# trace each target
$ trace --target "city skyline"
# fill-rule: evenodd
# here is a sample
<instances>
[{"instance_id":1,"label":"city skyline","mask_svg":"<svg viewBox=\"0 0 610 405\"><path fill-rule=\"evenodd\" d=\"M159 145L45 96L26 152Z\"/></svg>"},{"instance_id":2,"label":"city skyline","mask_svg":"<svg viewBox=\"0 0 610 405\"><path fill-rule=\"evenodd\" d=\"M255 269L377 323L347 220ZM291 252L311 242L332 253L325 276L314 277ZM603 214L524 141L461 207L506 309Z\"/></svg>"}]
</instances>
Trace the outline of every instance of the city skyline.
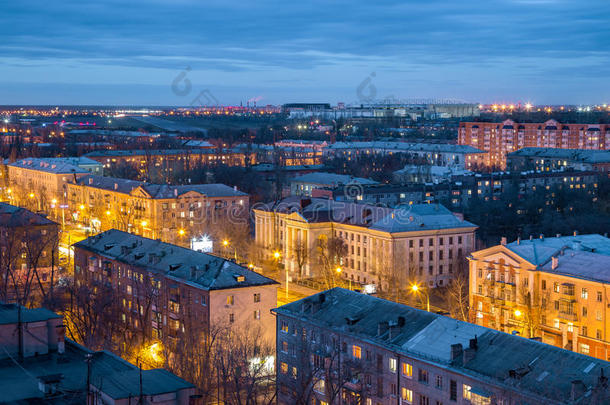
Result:
<instances>
[{"instance_id":1,"label":"city skyline","mask_svg":"<svg viewBox=\"0 0 610 405\"><path fill-rule=\"evenodd\" d=\"M308 3L277 6L273 1L253 5L182 1L133 2L127 5L112 0L85 6L69 2L4 5L2 29L0 96L0 104L53 105L148 105L237 104L257 101L258 105L297 102L358 103L373 99L455 99L481 103L530 102L537 104L600 104L610 102L610 87L607 83L609 53L607 21L610 9L603 1L593 0L578 4L562 0L512 0L453 2L438 0L421 4L403 4L391 1L376 4ZM205 90L206 97L197 101L198 95Z\"/></svg>"}]
</instances>

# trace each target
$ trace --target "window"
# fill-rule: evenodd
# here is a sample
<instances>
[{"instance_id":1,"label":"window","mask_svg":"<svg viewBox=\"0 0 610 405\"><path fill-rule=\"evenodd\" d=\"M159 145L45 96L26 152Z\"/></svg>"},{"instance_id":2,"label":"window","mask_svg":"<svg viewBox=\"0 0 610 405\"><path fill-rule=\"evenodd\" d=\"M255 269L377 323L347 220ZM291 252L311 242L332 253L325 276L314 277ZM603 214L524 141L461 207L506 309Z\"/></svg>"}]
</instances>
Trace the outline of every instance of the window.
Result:
<instances>
[{"instance_id":1,"label":"window","mask_svg":"<svg viewBox=\"0 0 610 405\"><path fill-rule=\"evenodd\" d=\"M429 380L429 375L427 371L420 368L419 370L418 368L418 381L422 383L428 384Z\"/></svg>"},{"instance_id":2,"label":"window","mask_svg":"<svg viewBox=\"0 0 610 405\"><path fill-rule=\"evenodd\" d=\"M325 380L323 379L319 379L314 385L314 391L315 391L321 394L325 394Z\"/></svg>"},{"instance_id":3,"label":"window","mask_svg":"<svg viewBox=\"0 0 610 405\"><path fill-rule=\"evenodd\" d=\"M253 313L253 319L258 320L260 320L260 315L261 311L259 310L255 310Z\"/></svg>"},{"instance_id":4,"label":"window","mask_svg":"<svg viewBox=\"0 0 610 405\"><path fill-rule=\"evenodd\" d=\"M546 290L546 280L542 280L541 283L541 288L542 290Z\"/></svg>"},{"instance_id":5,"label":"window","mask_svg":"<svg viewBox=\"0 0 610 405\"><path fill-rule=\"evenodd\" d=\"M450 380L450 400L455 401L457 401L457 382L454 380Z\"/></svg>"},{"instance_id":6,"label":"window","mask_svg":"<svg viewBox=\"0 0 610 405\"><path fill-rule=\"evenodd\" d=\"M472 387L468 385L464 384L463 385L463 398L466 399L470 400L471 398L471 391Z\"/></svg>"},{"instance_id":7,"label":"window","mask_svg":"<svg viewBox=\"0 0 610 405\"><path fill-rule=\"evenodd\" d=\"M229 321L230 323L234 323L235 319L234 313L230 313L229 316Z\"/></svg>"},{"instance_id":8,"label":"window","mask_svg":"<svg viewBox=\"0 0 610 405\"><path fill-rule=\"evenodd\" d=\"M353 345L352 348L352 357L356 359L361 359L361 347L357 346L358 345Z\"/></svg>"},{"instance_id":9,"label":"window","mask_svg":"<svg viewBox=\"0 0 610 405\"><path fill-rule=\"evenodd\" d=\"M298 370L297 368L293 366L292 369L292 375L293 379L296 379L298 375Z\"/></svg>"},{"instance_id":10,"label":"window","mask_svg":"<svg viewBox=\"0 0 610 405\"><path fill-rule=\"evenodd\" d=\"M395 358L390 358L389 361L389 371L393 373L396 373L397 369L397 359Z\"/></svg>"},{"instance_id":11,"label":"window","mask_svg":"<svg viewBox=\"0 0 610 405\"><path fill-rule=\"evenodd\" d=\"M253 294L253 299L255 303L257 303L261 301L261 295L260 293L257 293Z\"/></svg>"},{"instance_id":12,"label":"window","mask_svg":"<svg viewBox=\"0 0 610 405\"><path fill-rule=\"evenodd\" d=\"M391 386L391 395L393 396L397 396L398 392L397 389L397 385L394 383L392 383Z\"/></svg>"},{"instance_id":13,"label":"window","mask_svg":"<svg viewBox=\"0 0 610 405\"><path fill-rule=\"evenodd\" d=\"M421 395L419 398L419 405L429 405L429 398L425 396Z\"/></svg>"},{"instance_id":14,"label":"window","mask_svg":"<svg viewBox=\"0 0 610 405\"><path fill-rule=\"evenodd\" d=\"M587 326L582 326L582 331L581 335L583 336L587 336L588 333Z\"/></svg>"},{"instance_id":15,"label":"window","mask_svg":"<svg viewBox=\"0 0 610 405\"><path fill-rule=\"evenodd\" d=\"M588 299L588 290L586 288L582 288L581 293L581 298L584 299Z\"/></svg>"},{"instance_id":16,"label":"window","mask_svg":"<svg viewBox=\"0 0 610 405\"><path fill-rule=\"evenodd\" d=\"M603 300L602 296L602 292L601 291L597 291L597 302L602 302Z\"/></svg>"},{"instance_id":17,"label":"window","mask_svg":"<svg viewBox=\"0 0 610 405\"><path fill-rule=\"evenodd\" d=\"M587 307L583 306L582 309L582 317L586 318L588 313Z\"/></svg>"},{"instance_id":18,"label":"window","mask_svg":"<svg viewBox=\"0 0 610 405\"><path fill-rule=\"evenodd\" d=\"M402 364L402 375L409 378L412 378L412 365L408 363L404 362Z\"/></svg>"},{"instance_id":19,"label":"window","mask_svg":"<svg viewBox=\"0 0 610 405\"><path fill-rule=\"evenodd\" d=\"M288 342L284 341L281 342L282 347L281 349L282 353L288 353Z\"/></svg>"},{"instance_id":20,"label":"window","mask_svg":"<svg viewBox=\"0 0 610 405\"><path fill-rule=\"evenodd\" d=\"M560 291L560 286L558 282L554 282L553 289L554 292L559 293Z\"/></svg>"},{"instance_id":21,"label":"window","mask_svg":"<svg viewBox=\"0 0 610 405\"><path fill-rule=\"evenodd\" d=\"M590 348L588 344L581 343L579 344L580 348L580 353L589 355L590 349Z\"/></svg>"},{"instance_id":22,"label":"window","mask_svg":"<svg viewBox=\"0 0 610 405\"><path fill-rule=\"evenodd\" d=\"M228 297L227 295L227 299L226 301L227 305L234 305L234 297L233 295L229 295Z\"/></svg>"},{"instance_id":23,"label":"window","mask_svg":"<svg viewBox=\"0 0 610 405\"><path fill-rule=\"evenodd\" d=\"M602 311L598 310L596 310L596 320L598 321L602 321Z\"/></svg>"},{"instance_id":24,"label":"window","mask_svg":"<svg viewBox=\"0 0 610 405\"><path fill-rule=\"evenodd\" d=\"M287 363L282 362L280 365L280 370L282 374L287 374L288 370L288 366Z\"/></svg>"},{"instance_id":25,"label":"window","mask_svg":"<svg viewBox=\"0 0 610 405\"><path fill-rule=\"evenodd\" d=\"M402 401L407 403L408 404L412 404L413 402L413 391L404 387L402 387L402 393L401 391L400 397L402 400Z\"/></svg>"},{"instance_id":26,"label":"window","mask_svg":"<svg viewBox=\"0 0 610 405\"><path fill-rule=\"evenodd\" d=\"M435 387L439 389L442 389L443 387L443 383L442 376L438 375L437 375L435 379Z\"/></svg>"},{"instance_id":27,"label":"window","mask_svg":"<svg viewBox=\"0 0 610 405\"><path fill-rule=\"evenodd\" d=\"M281 321L281 331L284 333L288 333L289 326L287 321Z\"/></svg>"}]
</instances>

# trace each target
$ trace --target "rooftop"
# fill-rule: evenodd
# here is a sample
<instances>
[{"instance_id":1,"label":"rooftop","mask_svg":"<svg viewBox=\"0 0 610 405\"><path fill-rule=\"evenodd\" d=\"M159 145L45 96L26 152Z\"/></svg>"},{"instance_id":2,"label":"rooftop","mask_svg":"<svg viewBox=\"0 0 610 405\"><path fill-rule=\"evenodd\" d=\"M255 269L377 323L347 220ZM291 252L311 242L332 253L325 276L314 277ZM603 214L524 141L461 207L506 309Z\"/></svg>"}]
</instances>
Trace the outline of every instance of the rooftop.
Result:
<instances>
[{"instance_id":1,"label":"rooftop","mask_svg":"<svg viewBox=\"0 0 610 405\"><path fill-rule=\"evenodd\" d=\"M598 234L552 237L535 238L515 241L506 245L506 247L535 266L546 264L554 256L561 252L562 249L568 248L579 251L586 251L602 255L610 256L610 239Z\"/></svg>"},{"instance_id":2,"label":"rooftop","mask_svg":"<svg viewBox=\"0 0 610 405\"><path fill-rule=\"evenodd\" d=\"M422 152L445 153L486 153L486 152L468 145L444 144L413 143L399 142L373 142L337 142L328 146L326 149L330 150L337 149L376 149L401 151Z\"/></svg>"},{"instance_id":3,"label":"rooftop","mask_svg":"<svg viewBox=\"0 0 610 405\"><path fill-rule=\"evenodd\" d=\"M19 207L2 202L0 202L0 227L11 227L34 226L38 226L54 224L55 223L42 215L35 213L24 208Z\"/></svg>"},{"instance_id":4,"label":"rooftop","mask_svg":"<svg viewBox=\"0 0 610 405\"><path fill-rule=\"evenodd\" d=\"M55 318L61 318L61 316L45 308L39 308L29 309L22 307L21 316L21 322L28 323L42 321ZM19 308L17 304L5 304L0 302L0 325L13 324L17 324L19 316L18 312Z\"/></svg>"},{"instance_id":5,"label":"rooftop","mask_svg":"<svg viewBox=\"0 0 610 405\"><path fill-rule=\"evenodd\" d=\"M88 173L88 171L76 165L69 160L65 160L62 158L26 158L10 163L5 163L9 166L41 171L57 174Z\"/></svg>"},{"instance_id":6,"label":"rooftop","mask_svg":"<svg viewBox=\"0 0 610 405\"><path fill-rule=\"evenodd\" d=\"M552 267L552 262L548 262L540 268L541 270L548 273L558 274L576 278L605 283L610 283L610 256L581 250L570 249L564 249L563 254L557 255L558 265L554 270Z\"/></svg>"},{"instance_id":7,"label":"rooftop","mask_svg":"<svg viewBox=\"0 0 610 405\"><path fill-rule=\"evenodd\" d=\"M342 331L346 335L431 363L445 367L480 380L486 380L496 385L535 396L541 396L558 404L570 397L573 380L581 380L588 389L595 386L603 369L607 375L610 363L535 341L460 321L393 302L339 288L334 289L285 305L274 310L277 314L312 322L321 327ZM452 345L460 343L463 348L468 348L471 339L476 339L477 348L473 358L465 363L461 357L451 360ZM585 395L582 403L589 403L591 396ZM518 372L519 378L513 376Z\"/></svg>"},{"instance_id":8,"label":"rooftop","mask_svg":"<svg viewBox=\"0 0 610 405\"><path fill-rule=\"evenodd\" d=\"M290 182L297 182L330 185L344 185L353 183L362 184L378 184L378 182L368 179L355 177L348 175L338 174L326 172L314 172L295 177Z\"/></svg>"},{"instance_id":9,"label":"rooftop","mask_svg":"<svg viewBox=\"0 0 610 405\"><path fill-rule=\"evenodd\" d=\"M540 147L526 147L510 153L506 156L511 157L532 157L551 158L577 161L587 163L605 163L610 162L610 151L606 150L595 150L573 149L546 148Z\"/></svg>"},{"instance_id":10,"label":"rooftop","mask_svg":"<svg viewBox=\"0 0 610 405\"><path fill-rule=\"evenodd\" d=\"M78 242L74 246L128 264L140 267L152 272L204 289L211 290L277 284L277 282L261 275L235 263L216 256L128 233L114 229L107 231Z\"/></svg>"},{"instance_id":11,"label":"rooftop","mask_svg":"<svg viewBox=\"0 0 610 405\"><path fill-rule=\"evenodd\" d=\"M302 220L310 223L321 222L333 222L366 227L375 230L392 233L403 232L412 232L426 230L461 228L476 228L477 226L467 221L460 220L441 204L423 204L403 205L398 208L393 209L366 204L362 204L319 198L288 197L282 200L260 206L255 209L266 211L270 211L288 214L292 212L298 213Z\"/></svg>"}]
</instances>

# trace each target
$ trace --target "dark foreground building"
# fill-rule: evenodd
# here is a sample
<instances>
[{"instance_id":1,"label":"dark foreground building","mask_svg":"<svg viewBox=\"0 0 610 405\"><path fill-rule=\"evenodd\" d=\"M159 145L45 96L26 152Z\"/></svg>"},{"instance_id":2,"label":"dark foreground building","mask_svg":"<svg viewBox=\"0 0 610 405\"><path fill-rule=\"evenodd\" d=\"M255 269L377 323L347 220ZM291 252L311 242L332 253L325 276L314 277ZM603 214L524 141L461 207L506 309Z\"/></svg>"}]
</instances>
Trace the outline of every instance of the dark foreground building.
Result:
<instances>
[{"instance_id":1,"label":"dark foreground building","mask_svg":"<svg viewBox=\"0 0 610 405\"><path fill-rule=\"evenodd\" d=\"M610 400L607 375L610 371L610 363L531 340L347 290L335 288L275 309L277 320L277 387L279 404L392 404L443 405L452 404L503 405L526 404L609 404Z\"/></svg>"}]
</instances>

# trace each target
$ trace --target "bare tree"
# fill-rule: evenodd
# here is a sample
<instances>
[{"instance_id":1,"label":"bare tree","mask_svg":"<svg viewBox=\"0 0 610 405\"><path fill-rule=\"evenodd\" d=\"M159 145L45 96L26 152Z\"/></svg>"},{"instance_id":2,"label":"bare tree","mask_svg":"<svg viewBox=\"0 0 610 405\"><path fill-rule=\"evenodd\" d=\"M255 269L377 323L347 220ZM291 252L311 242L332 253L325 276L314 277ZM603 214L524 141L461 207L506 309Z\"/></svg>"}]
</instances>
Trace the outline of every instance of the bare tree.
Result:
<instances>
[{"instance_id":1,"label":"bare tree","mask_svg":"<svg viewBox=\"0 0 610 405\"><path fill-rule=\"evenodd\" d=\"M460 271L455 273L454 277L443 291L444 299L449 309L450 314L453 318L464 321L468 321L469 315L469 294L468 290L469 286L468 277L464 272Z\"/></svg>"},{"instance_id":2,"label":"bare tree","mask_svg":"<svg viewBox=\"0 0 610 405\"><path fill-rule=\"evenodd\" d=\"M298 272L298 277L301 278L304 276L303 271L305 266L309 260L309 248L306 241L302 240L299 236L293 245L293 258L297 266Z\"/></svg>"},{"instance_id":3,"label":"bare tree","mask_svg":"<svg viewBox=\"0 0 610 405\"><path fill-rule=\"evenodd\" d=\"M321 271L321 275L328 289L335 287L339 276L337 270L341 265L348 252L348 246L342 239L332 236L328 239L325 235L321 235L317 240L316 252Z\"/></svg>"}]
</instances>

